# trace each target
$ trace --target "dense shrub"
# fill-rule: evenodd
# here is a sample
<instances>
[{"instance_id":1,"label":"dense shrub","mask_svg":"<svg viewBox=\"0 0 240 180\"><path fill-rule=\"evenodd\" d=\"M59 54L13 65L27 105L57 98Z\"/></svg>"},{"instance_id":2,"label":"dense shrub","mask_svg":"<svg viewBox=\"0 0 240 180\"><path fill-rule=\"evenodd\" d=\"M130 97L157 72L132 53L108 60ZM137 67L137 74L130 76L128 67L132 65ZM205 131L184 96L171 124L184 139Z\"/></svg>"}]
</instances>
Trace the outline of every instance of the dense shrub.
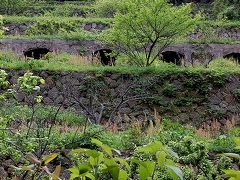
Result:
<instances>
[{"instance_id":1,"label":"dense shrub","mask_svg":"<svg viewBox=\"0 0 240 180\"><path fill-rule=\"evenodd\" d=\"M31 2L30 0L1 0L0 3L0 14L2 14L15 15L20 13L24 11Z\"/></svg>"},{"instance_id":2,"label":"dense shrub","mask_svg":"<svg viewBox=\"0 0 240 180\"><path fill-rule=\"evenodd\" d=\"M213 16L220 19L225 18L232 20L238 19L240 16L240 1L238 0L234 0L230 1L226 0L215 0L213 3Z\"/></svg>"},{"instance_id":3,"label":"dense shrub","mask_svg":"<svg viewBox=\"0 0 240 180\"><path fill-rule=\"evenodd\" d=\"M123 0L96 0L95 8L96 10L97 15L101 17L113 17L118 10L120 10L120 2Z\"/></svg>"}]
</instances>

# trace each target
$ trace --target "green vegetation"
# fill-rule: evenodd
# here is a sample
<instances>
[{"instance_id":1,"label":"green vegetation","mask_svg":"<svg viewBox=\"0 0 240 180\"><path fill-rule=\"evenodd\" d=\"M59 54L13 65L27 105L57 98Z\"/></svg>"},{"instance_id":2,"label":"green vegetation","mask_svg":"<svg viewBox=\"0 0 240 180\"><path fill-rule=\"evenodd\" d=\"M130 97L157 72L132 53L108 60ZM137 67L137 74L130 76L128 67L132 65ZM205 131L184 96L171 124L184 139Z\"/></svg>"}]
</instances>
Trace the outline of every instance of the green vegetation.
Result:
<instances>
[{"instance_id":1,"label":"green vegetation","mask_svg":"<svg viewBox=\"0 0 240 180\"><path fill-rule=\"evenodd\" d=\"M185 43L198 44L239 44L240 12L239 0L216 0L208 4L197 3L185 4L190 0L78 0L74 1L36 0L0 0L0 31L1 39L16 39L76 40L77 44L80 40L104 42L111 46L112 54L107 53L111 60L116 60L115 66L103 66L102 59L97 57L101 52L91 59L85 56L91 48L79 45L79 55L55 54L55 50L35 59L10 52L0 51L0 75L0 175L7 179L32 179L109 180L159 180L218 180L222 179L239 180L240 146L240 131L237 116L227 120L225 114L237 114L238 110L223 112L217 98L211 103L210 95L220 93L219 90L234 78L240 76L239 58L231 59L211 59L205 66L185 67L163 62L162 53L168 45ZM240 88L235 86L233 91L230 87L229 98L223 93L216 97L228 98L227 107L236 102L236 109L240 102ZM196 65L192 62L184 62L187 64ZM19 51L26 51L19 46ZM77 79L68 76L76 75ZM79 89L71 88L70 84ZM190 119L194 122L184 122ZM127 108L121 107L125 103Z\"/></svg>"},{"instance_id":2,"label":"green vegetation","mask_svg":"<svg viewBox=\"0 0 240 180\"><path fill-rule=\"evenodd\" d=\"M49 142L46 151L51 153L47 156L40 157L34 154L39 152L39 138L31 132L27 137L24 130L25 123L31 116L23 117L22 113L16 114L17 109L13 108L7 113L2 110L1 117L1 129L11 128L11 132L1 131L1 136L4 140L0 142L0 148L2 155L9 155L17 161L24 160L24 165L16 167L16 173L20 175L22 171L27 171L29 175L33 174L37 177L43 177L47 175L52 175L52 173L45 172L46 168L36 168L43 163L38 163L37 159L45 160L49 158L49 162L44 163L44 166L53 166L58 167L59 163L63 163L66 155L70 158L74 165L69 169L72 178L75 177L102 177L118 179L117 177L131 177L134 175L141 177L151 176L151 180L161 178L167 179L171 177L176 180L176 174L181 178L186 179L190 177L194 179L198 177L207 177L211 179L214 177L223 178L224 174L223 170L231 169L233 161L231 158L219 157L216 153L216 161L213 163L210 159L209 152L232 152L239 153L234 147L233 137L239 136L239 129L234 129L228 134L212 139L208 139L200 137L194 133L194 129L189 129L177 123L173 123L168 120L164 120L157 126L149 126L145 131L138 129L133 125L129 124L128 130L113 133L100 126L90 125L85 127L84 123L71 124L71 118L65 115L64 119L68 126L64 125L59 120L55 120L55 125L50 137L48 139ZM46 118L52 116L46 109L36 114L36 121L43 121L45 113ZM15 129L16 120L20 121L22 125L17 128L21 133L12 133ZM125 159L125 153L133 154L129 159ZM57 155L54 151L60 148L62 153ZM135 147L143 144L150 144L147 146L137 148ZM51 162L50 157L57 160L57 164ZM45 143L47 139L41 139L41 144ZM68 155L68 148L74 148ZM102 141L90 140L94 137ZM211 147L216 149L212 151ZM158 141L162 140L163 144ZM56 112L52 108L52 112ZM74 128L77 124L78 128ZM29 115L32 115L30 110ZM64 165L61 169L64 170Z\"/></svg>"},{"instance_id":3,"label":"green vegetation","mask_svg":"<svg viewBox=\"0 0 240 180\"><path fill-rule=\"evenodd\" d=\"M25 61L20 58L12 53L2 52L0 55L0 68L9 69L19 69L37 71L43 70L58 71L66 71L89 72L93 72L102 73L107 72L127 74L166 74L164 73L173 74L185 73L196 74L208 74L206 73L215 74L224 74L228 75L233 74L240 74L240 66L233 62L229 60L223 59L218 59L211 61L208 68L202 67L201 66L197 67L181 67L170 63L166 63L159 61L155 65L148 67L129 66L128 64L124 64L122 63L113 67L111 66L105 66L94 64L87 62L83 62L80 57L75 64L72 61L73 56L67 54L63 54L57 55L51 54L47 55L40 60L28 59L30 60Z\"/></svg>"},{"instance_id":4,"label":"green vegetation","mask_svg":"<svg viewBox=\"0 0 240 180\"><path fill-rule=\"evenodd\" d=\"M81 24L86 23L95 23L110 26L113 21L113 16L118 12L126 13L126 8L123 4L127 2L102 0L87 2L83 1L77 2L66 1L60 4L53 1L50 2L40 1L32 3L32 1L21 0L17 0L17 3L20 3L19 7L11 5L16 1L3 1L1 7L9 7L0 9L0 14L4 14L4 24L25 23L29 23L29 28L25 31L23 36L11 35L4 36L4 38L23 39L56 39L79 40L92 40L97 39L102 40L101 34L97 33L88 33L82 30ZM209 13L206 9L206 15L203 13L202 16L207 18L198 27L199 29L195 32L201 32L202 34L201 38L182 38L178 37L174 43L207 43L234 44L239 44L239 40L229 37L224 38L224 37L219 38L218 35L220 31L229 30L239 27L238 14L238 8L237 1L227 3L221 0L215 0L212 6L210 5L211 9ZM233 18L225 18L229 15L214 15L217 14L225 13L224 9L229 9L225 11L235 14ZM194 14L198 14L199 10L201 12L205 12L204 6L206 5L202 4L197 6L201 6L204 10L200 10L193 7ZM53 31L53 25L48 27L49 23L57 25L60 28L56 31ZM41 31L39 25L43 27L45 26L46 31ZM209 9L209 5L205 8ZM39 27L38 31L35 27ZM218 17L217 21L214 19ZM52 31L52 34L48 32Z\"/></svg>"},{"instance_id":5,"label":"green vegetation","mask_svg":"<svg viewBox=\"0 0 240 180\"><path fill-rule=\"evenodd\" d=\"M63 17L59 16L55 17L47 16L38 16L34 17L20 16L4 16L4 22L7 23L14 23L29 22L33 22L49 20L56 21L60 23L63 22L63 23L67 23L67 22L76 24L83 23L91 23L89 22L95 23L99 23L108 24L112 22L112 18L97 18L99 17L94 18L90 18L74 17Z\"/></svg>"},{"instance_id":6,"label":"green vegetation","mask_svg":"<svg viewBox=\"0 0 240 180\"><path fill-rule=\"evenodd\" d=\"M126 9L126 12L116 14L114 19L113 26L106 34L106 41L116 47L121 47L124 54L128 57L131 64L143 67L143 66L147 66L152 65L159 56L164 50L168 46L172 44L177 38L181 38L194 29L199 20L199 17L192 17L191 13L191 9L189 5L187 5L180 7L174 7L169 4L164 0L153 1L149 2L148 0L138 0L134 1L123 1L123 9Z\"/></svg>"}]
</instances>

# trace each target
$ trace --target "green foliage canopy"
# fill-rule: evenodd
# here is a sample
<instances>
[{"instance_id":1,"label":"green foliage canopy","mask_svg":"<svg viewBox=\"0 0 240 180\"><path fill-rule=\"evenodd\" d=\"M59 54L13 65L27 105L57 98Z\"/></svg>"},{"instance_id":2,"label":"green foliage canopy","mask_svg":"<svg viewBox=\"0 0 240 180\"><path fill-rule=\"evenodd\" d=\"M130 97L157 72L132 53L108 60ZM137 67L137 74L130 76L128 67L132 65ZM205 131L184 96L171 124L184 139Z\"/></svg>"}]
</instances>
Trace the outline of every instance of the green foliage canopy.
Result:
<instances>
[{"instance_id":1,"label":"green foliage canopy","mask_svg":"<svg viewBox=\"0 0 240 180\"><path fill-rule=\"evenodd\" d=\"M121 4L121 9L125 9L125 11L116 13L114 20L113 27L106 33L105 40L112 45L119 49L125 54L127 55L133 65L134 64L140 66L148 66L152 64L155 60L159 58L161 52L178 38L185 36L188 32L192 31L200 19L200 16L198 15L194 17L191 14L191 5L189 4L177 7L170 4L165 0L123 0Z\"/></svg>"}]
</instances>

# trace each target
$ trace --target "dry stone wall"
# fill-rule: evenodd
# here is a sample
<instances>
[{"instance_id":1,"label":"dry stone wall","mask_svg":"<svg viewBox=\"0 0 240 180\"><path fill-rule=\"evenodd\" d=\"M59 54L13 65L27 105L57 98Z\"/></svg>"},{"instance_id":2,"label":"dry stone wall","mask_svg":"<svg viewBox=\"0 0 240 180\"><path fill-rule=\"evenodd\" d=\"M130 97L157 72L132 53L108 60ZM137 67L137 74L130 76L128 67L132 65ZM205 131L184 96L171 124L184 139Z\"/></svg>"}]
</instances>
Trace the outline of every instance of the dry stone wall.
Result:
<instances>
[{"instance_id":1,"label":"dry stone wall","mask_svg":"<svg viewBox=\"0 0 240 180\"><path fill-rule=\"evenodd\" d=\"M46 80L46 84L42 89L41 93L44 98L43 103L47 105L58 105L64 102L64 107L73 107L85 115L89 111L95 114L103 114L102 119L106 120L110 119L114 121L123 123L133 119L143 120L147 117L150 120L154 120L154 111L156 111L163 117L167 117L177 121L199 127L204 123L210 123L216 119L223 126L229 123L233 123L240 126L240 120L239 116L240 110L240 75L222 75L207 73L200 74L198 73L169 73L153 74L131 75L111 73L103 73L59 72L55 72L43 71L41 72L34 72ZM23 75L25 71L20 71L10 70L10 82L15 83L18 76ZM20 92L17 97L21 102L26 102L26 98Z\"/></svg>"},{"instance_id":2,"label":"dry stone wall","mask_svg":"<svg viewBox=\"0 0 240 180\"><path fill-rule=\"evenodd\" d=\"M26 35L29 28L35 24L32 22L19 22L17 23L5 23L4 26L7 29L4 34L7 35ZM91 32L96 31L102 31L110 27L108 26L110 25L103 23L97 23L90 22L86 23L82 23L78 25L79 29L80 27L87 31Z\"/></svg>"}]
</instances>

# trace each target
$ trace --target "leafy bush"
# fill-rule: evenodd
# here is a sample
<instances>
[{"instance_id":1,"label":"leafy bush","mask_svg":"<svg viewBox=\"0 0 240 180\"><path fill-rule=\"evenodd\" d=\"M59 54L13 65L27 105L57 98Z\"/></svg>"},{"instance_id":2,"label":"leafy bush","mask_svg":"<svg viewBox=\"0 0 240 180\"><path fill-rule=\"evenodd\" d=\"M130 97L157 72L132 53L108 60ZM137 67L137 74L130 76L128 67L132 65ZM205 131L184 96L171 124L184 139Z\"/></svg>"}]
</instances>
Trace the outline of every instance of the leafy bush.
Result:
<instances>
[{"instance_id":1,"label":"leafy bush","mask_svg":"<svg viewBox=\"0 0 240 180\"><path fill-rule=\"evenodd\" d=\"M114 16L116 13L120 8L120 4L122 0L96 0L96 2L95 6L96 12L99 17L114 17Z\"/></svg>"},{"instance_id":2,"label":"leafy bush","mask_svg":"<svg viewBox=\"0 0 240 180\"><path fill-rule=\"evenodd\" d=\"M27 30L27 34L30 35L55 35L61 33L68 33L73 31L77 28L75 23L72 22L62 21L56 21L52 19L46 19L42 21L36 21L34 25L29 27ZM78 28L80 28L79 26Z\"/></svg>"},{"instance_id":3,"label":"leafy bush","mask_svg":"<svg viewBox=\"0 0 240 180\"><path fill-rule=\"evenodd\" d=\"M233 136L229 135L221 135L209 142L208 149L213 152L219 152L217 153L224 152L235 152L234 147L235 147L233 139Z\"/></svg>"},{"instance_id":4,"label":"leafy bush","mask_svg":"<svg viewBox=\"0 0 240 180\"><path fill-rule=\"evenodd\" d=\"M226 175L227 176L231 179L229 180L236 180L240 179L240 173L239 169L237 170L229 169L231 170L223 170ZM240 161L240 155L235 153L226 153L222 154L224 155L231 158L236 159L239 163ZM240 150L240 137L236 137L235 136L234 141L236 144L235 150L236 149Z\"/></svg>"},{"instance_id":5,"label":"leafy bush","mask_svg":"<svg viewBox=\"0 0 240 180\"><path fill-rule=\"evenodd\" d=\"M1 0L0 3L0 14L4 14L13 15L13 14L15 15L20 13L30 4L32 0Z\"/></svg>"},{"instance_id":6,"label":"leafy bush","mask_svg":"<svg viewBox=\"0 0 240 180\"><path fill-rule=\"evenodd\" d=\"M165 48L179 38L187 35L187 33L193 30L197 24L200 18L199 16L191 16L191 5L184 5L179 7L175 7L171 5L165 0L152 1L144 0L125 0L121 2L121 7L126 10L115 15L113 25L104 38L106 42L116 47L121 47L122 52L126 55L132 60L133 64L140 66L149 66L153 64L158 58L159 60L159 55L163 52ZM183 22L185 23L178 23Z\"/></svg>"},{"instance_id":7,"label":"leafy bush","mask_svg":"<svg viewBox=\"0 0 240 180\"><path fill-rule=\"evenodd\" d=\"M217 18L221 19L226 18L231 20L238 19L240 16L239 11L240 9L239 0L234 0L230 2L231 1L223 0L215 0L213 3L213 15Z\"/></svg>"},{"instance_id":8,"label":"leafy bush","mask_svg":"<svg viewBox=\"0 0 240 180\"><path fill-rule=\"evenodd\" d=\"M89 149L81 149L83 148L73 150L69 153L76 159L76 165L68 170L72 173L70 179L82 178L97 179L104 176L108 178L127 180L130 175L136 175L135 171L131 172L131 168L128 161L124 159L119 157L120 152L114 149L113 149L96 139L92 139L91 142L99 147L100 151ZM154 142L146 146L141 147L136 150L137 153L142 153L150 156L151 158L148 160L141 160L134 158L130 158L130 162L137 165L137 174L139 179L155 179L157 170L162 169L166 169L166 173L170 174L171 177L175 180L179 179L183 179L182 172L168 156L177 156L174 152L170 151L159 142ZM85 158L87 155L87 159Z\"/></svg>"}]
</instances>

